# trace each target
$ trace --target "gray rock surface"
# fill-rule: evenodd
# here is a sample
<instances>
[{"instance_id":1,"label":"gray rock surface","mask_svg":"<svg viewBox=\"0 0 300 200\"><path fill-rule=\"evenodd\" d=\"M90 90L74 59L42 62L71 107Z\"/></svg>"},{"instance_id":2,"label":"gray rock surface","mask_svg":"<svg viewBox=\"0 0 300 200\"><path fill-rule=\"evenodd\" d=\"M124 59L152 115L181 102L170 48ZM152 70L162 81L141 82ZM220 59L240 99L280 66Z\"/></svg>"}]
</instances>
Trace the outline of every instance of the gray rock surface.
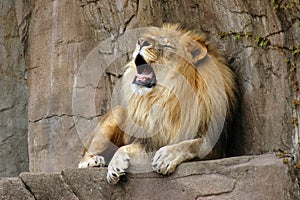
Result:
<instances>
[{"instance_id":1,"label":"gray rock surface","mask_svg":"<svg viewBox=\"0 0 300 200\"><path fill-rule=\"evenodd\" d=\"M10 177L17 176L20 172L29 170L28 161L27 122L28 92L25 76L25 64L21 49L21 43L19 37L19 32L14 1L1 1L0 4L0 79L0 177Z\"/></svg>"},{"instance_id":2,"label":"gray rock surface","mask_svg":"<svg viewBox=\"0 0 300 200\"><path fill-rule=\"evenodd\" d=\"M152 172L136 174L132 173L128 175L127 182L122 182L115 185L109 185L106 181L106 168L90 169L66 169L59 173L54 174L40 173L22 173L19 178L25 183L26 187L37 200L42 199L79 199L81 200L106 199L201 199L206 200L211 199L246 200L250 199L257 200L272 200L276 199L289 200L293 200L300 199L299 193L297 193L297 185L291 177L291 168L280 159L271 154L264 155L236 157L217 160L192 162L184 163L178 167L175 173L167 177ZM8 182L10 179L0 181L0 195L7 189L16 185L4 185L5 189L1 183ZM24 187L19 180L15 180L21 186L14 191L22 191ZM10 199L18 199L18 192Z\"/></svg>"},{"instance_id":3,"label":"gray rock surface","mask_svg":"<svg viewBox=\"0 0 300 200\"><path fill-rule=\"evenodd\" d=\"M36 199L77 199L74 193L69 188L64 181L61 174L60 173L46 174L31 174L27 172L19 174L22 180L34 195Z\"/></svg>"},{"instance_id":4,"label":"gray rock surface","mask_svg":"<svg viewBox=\"0 0 300 200\"><path fill-rule=\"evenodd\" d=\"M3 200L14 200L18 199L19 200L33 200L35 199L28 189L21 180L22 179L16 178L0 178L0 199Z\"/></svg>"},{"instance_id":5,"label":"gray rock surface","mask_svg":"<svg viewBox=\"0 0 300 200\"><path fill-rule=\"evenodd\" d=\"M76 132L72 116L72 95L74 80L74 74L76 74L81 63L89 51L93 48L94 44L93 34L88 25L84 20L77 2L64 0L60 1L45 0L47 1L34 1L30 17L30 26L27 33L28 37L26 55L26 62L28 70L28 84L30 95L29 99L28 124L30 171L35 172L40 172L59 171L67 167L75 167L78 163L83 146L81 141Z\"/></svg>"}]
</instances>

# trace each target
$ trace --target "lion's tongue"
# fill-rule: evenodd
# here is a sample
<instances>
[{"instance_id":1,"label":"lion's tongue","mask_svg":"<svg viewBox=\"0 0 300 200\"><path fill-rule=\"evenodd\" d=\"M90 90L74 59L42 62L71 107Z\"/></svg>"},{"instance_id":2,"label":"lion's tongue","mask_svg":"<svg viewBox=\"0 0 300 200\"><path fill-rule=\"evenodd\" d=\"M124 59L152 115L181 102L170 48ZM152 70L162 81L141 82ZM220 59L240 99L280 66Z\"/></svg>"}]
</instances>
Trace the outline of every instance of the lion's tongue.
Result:
<instances>
[{"instance_id":1,"label":"lion's tongue","mask_svg":"<svg viewBox=\"0 0 300 200\"><path fill-rule=\"evenodd\" d=\"M152 66L145 61L143 57L139 54L138 54L135 60L136 67L137 69L137 73L133 81L134 84L150 88L156 85L156 77L154 72Z\"/></svg>"},{"instance_id":2,"label":"lion's tongue","mask_svg":"<svg viewBox=\"0 0 300 200\"><path fill-rule=\"evenodd\" d=\"M153 72L152 72L148 74L136 74L136 81L139 81L144 82L148 79L152 79L153 77Z\"/></svg>"},{"instance_id":3,"label":"lion's tongue","mask_svg":"<svg viewBox=\"0 0 300 200\"><path fill-rule=\"evenodd\" d=\"M133 82L134 84L146 87L151 88L156 85L156 77L154 72L151 66L149 65L146 66L148 67L142 66L137 66L138 69L134 79Z\"/></svg>"}]
</instances>

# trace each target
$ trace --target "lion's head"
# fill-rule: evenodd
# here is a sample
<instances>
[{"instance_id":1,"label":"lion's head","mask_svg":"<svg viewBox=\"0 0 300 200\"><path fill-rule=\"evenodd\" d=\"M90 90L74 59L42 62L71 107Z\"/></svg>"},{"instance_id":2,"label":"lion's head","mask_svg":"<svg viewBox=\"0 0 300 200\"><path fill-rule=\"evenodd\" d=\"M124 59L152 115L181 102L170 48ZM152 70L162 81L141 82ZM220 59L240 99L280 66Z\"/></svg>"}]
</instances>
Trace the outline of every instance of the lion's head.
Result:
<instances>
[{"instance_id":1,"label":"lion's head","mask_svg":"<svg viewBox=\"0 0 300 200\"><path fill-rule=\"evenodd\" d=\"M136 48L133 54L133 58L136 68L136 74L133 81L134 87L136 91L141 90L145 91L140 93L144 94L150 91L155 87L157 83L157 79L156 72L153 67L153 65L157 64L162 67L167 66L173 66L169 63L174 62L174 69L177 65L176 63L182 62L188 63L192 66L196 68L199 63L207 54L207 49L204 43L206 38L203 36L196 35L191 32L183 32L178 26L170 25L166 25L161 28L151 28L147 29L147 33L142 34L138 40L136 44Z\"/></svg>"}]
</instances>

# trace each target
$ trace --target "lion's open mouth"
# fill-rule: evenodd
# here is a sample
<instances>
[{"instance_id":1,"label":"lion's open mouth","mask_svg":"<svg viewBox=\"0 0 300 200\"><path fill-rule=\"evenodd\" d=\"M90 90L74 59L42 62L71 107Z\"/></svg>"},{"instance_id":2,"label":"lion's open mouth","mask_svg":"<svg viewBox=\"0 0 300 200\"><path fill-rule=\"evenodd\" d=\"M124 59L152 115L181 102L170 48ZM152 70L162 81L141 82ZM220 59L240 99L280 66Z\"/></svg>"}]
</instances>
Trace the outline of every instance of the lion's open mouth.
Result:
<instances>
[{"instance_id":1,"label":"lion's open mouth","mask_svg":"<svg viewBox=\"0 0 300 200\"><path fill-rule=\"evenodd\" d=\"M137 70L137 73L133 81L133 84L150 88L154 87L156 84L156 77L153 69L150 64L147 63L143 57L139 53L135 59L135 62Z\"/></svg>"}]
</instances>

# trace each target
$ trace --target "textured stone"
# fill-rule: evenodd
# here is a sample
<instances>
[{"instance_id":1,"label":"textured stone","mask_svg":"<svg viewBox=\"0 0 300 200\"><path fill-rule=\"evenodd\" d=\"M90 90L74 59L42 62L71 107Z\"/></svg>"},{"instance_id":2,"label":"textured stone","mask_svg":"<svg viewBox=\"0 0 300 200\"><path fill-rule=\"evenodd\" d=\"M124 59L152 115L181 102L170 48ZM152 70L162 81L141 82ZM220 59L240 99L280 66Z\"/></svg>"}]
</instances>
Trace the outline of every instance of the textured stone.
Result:
<instances>
[{"instance_id":1,"label":"textured stone","mask_svg":"<svg viewBox=\"0 0 300 200\"><path fill-rule=\"evenodd\" d=\"M27 131L27 116L28 94L25 77L25 65L21 50L21 43L19 39L19 32L16 15L15 5L15 1L1 1L0 4L0 79L0 164L0 177L11 177L16 176L23 171L28 171L28 154Z\"/></svg>"},{"instance_id":2,"label":"textured stone","mask_svg":"<svg viewBox=\"0 0 300 200\"><path fill-rule=\"evenodd\" d=\"M120 197L126 192L121 187L108 184L106 178L106 169L102 168L100 169L88 169L90 170L82 169L65 169L62 173L64 179L69 186L79 199L110 199L115 196Z\"/></svg>"},{"instance_id":3,"label":"textured stone","mask_svg":"<svg viewBox=\"0 0 300 200\"><path fill-rule=\"evenodd\" d=\"M36 0L30 16L30 27L27 34L29 35L27 42L28 46L26 49L26 62L28 70L28 85L30 94L28 115L29 121L28 130L29 140L29 147L30 171L34 172L49 171L59 171L66 167L70 166L75 167L79 161L81 149L83 148L81 139L76 133L73 120L72 103L72 96L74 77L88 52L93 48L94 44L93 34L88 25L83 19L78 3L75 1L45 0ZM87 124L89 119L82 118Z\"/></svg>"},{"instance_id":4,"label":"textured stone","mask_svg":"<svg viewBox=\"0 0 300 200\"><path fill-rule=\"evenodd\" d=\"M29 130L32 130L31 134L35 135L31 138L29 138L29 142L31 146L29 147L31 155L30 164L30 171L35 172L48 172L59 171L59 169L63 169L70 166L75 167L80 159L80 155L82 147L82 142L77 134L74 124L73 118L68 116L55 116L35 123L29 123Z\"/></svg>"},{"instance_id":5,"label":"textured stone","mask_svg":"<svg viewBox=\"0 0 300 200\"><path fill-rule=\"evenodd\" d=\"M26 173L20 173L20 177L26 185L26 187L30 189L31 193L33 194L36 199L67 199L69 200L78 199L65 183L62 178L61 174L46 174L42 173L38 174L32 174L24 172Z\"/></svg>"},{"instance_id":6,"label":"textured stone","mask_svg":"<svg viewBox=\"0 0 300 200\"><path fill-rule=\"evenodd\" d=\"M150 179L145 179L146 175L132 175L133 179L130 175L126 190L129 198L132 194L137 197L147 196L154 199L167 199L171 198L180 199L252 199L296 199L300 197L294 196L293 192L296 192L296 187L289 175L288 167L283 164L281 160L271 155L256 156L258 157L253 156L232 158L208 161L184 163L178 167L174 174L167 178L162 178L158 174L156 179L153 173Z\"/></svg>"},{"instance_id":7,"label":"textured stone","mask_svg":"<svg viewBox=\"0 0 300 200\"><path fill-rule=\"evenodd\" d=\"M61 174L31 173L22 173L20 177L26 185L26 188L33 194L35 199L79 199L83 200L114 199L198 199L208 200L210 199L235 200L246 200L250 199L269 200L277 199L292 200L300 199L299 193L297 193L298 187L293 178L291 168L280 159L271 154L256 156L248 156L229 158L218 160L190 162L184 163L180 165L174 174L166 177L153 172L143 173L128 173L127 178L115 185L111 185L107 183L106 178L107 168L81 169L64 169ZM0 194L8 194L2 192L8 189L15 189L16 193L24 190L24 185L18 182L20 187L15 188L11 184L7 184L1 187L1 183L8 183L10 179L0 180Z\"/></svg>"},{"instance_id":8,"label":"textured stone","mask_svg":"<svg viewBox=\"0 0 300 200\"><path fill-rule=\"evenodd\" d=\"M33 200L35 199L33 195L28 191L22 181L18 178L0 178L0 199L2 200L6 200L10 199L12 200L16 199L21 200Z\"/></svg>"}]
</instances>

